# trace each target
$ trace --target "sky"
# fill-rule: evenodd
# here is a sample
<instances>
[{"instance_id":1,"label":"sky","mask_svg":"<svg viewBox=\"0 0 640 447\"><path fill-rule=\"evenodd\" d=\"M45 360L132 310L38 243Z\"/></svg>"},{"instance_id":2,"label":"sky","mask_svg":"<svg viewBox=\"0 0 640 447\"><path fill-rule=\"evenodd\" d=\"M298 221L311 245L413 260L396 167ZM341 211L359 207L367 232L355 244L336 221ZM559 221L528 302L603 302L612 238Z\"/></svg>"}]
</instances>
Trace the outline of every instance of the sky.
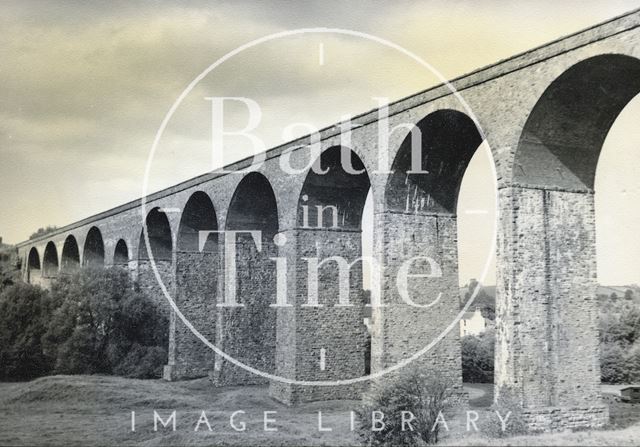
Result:
<instances>
[{"instance_id":1,"label":"sky","mask_svg":"<svg viewBox=\"0 0 640 447\"><path fill-rule=\"evenodd\" d=\"M640 1L531 1L487 0L473 1L309 2L113 1L4 1L0 9L0 200L0 235L10 244L24 240L40 226L61 226L140 197L148 150L164 116L181 91L206 67L236 47L271 33L305 27L333 27L365 32L390 40L423 57L448 79L637 8ZM204 96L250 96L262 106L263 119L256 131L269 147L282 142L283 124L304 121L320 127L336 122L345 113L355 114L374 108L373 95L398 99L438 83L438 79L393 51L363 40L344 36L324 36L324 70L318 70L318 36L304 36L269 43L244 52L205 78L185 101L169 124L152 167L150 190L158 190L211 169L209 107ZM640 232L632 226L640 219L640 182L640 132L634 124L640 112L637 98L621 115L605 143L596 180L598 263L600 282L608 284L640 283ZM488 215L459 214L461 283L478 275L489 251L494 209L490 162L482 150L477 152L464 180L458 209L487 208ZM225 151L225 163L250 154L237 148ZM229 109L231 120L244 120L242 108Z\"/></svg>"}]
</instances>

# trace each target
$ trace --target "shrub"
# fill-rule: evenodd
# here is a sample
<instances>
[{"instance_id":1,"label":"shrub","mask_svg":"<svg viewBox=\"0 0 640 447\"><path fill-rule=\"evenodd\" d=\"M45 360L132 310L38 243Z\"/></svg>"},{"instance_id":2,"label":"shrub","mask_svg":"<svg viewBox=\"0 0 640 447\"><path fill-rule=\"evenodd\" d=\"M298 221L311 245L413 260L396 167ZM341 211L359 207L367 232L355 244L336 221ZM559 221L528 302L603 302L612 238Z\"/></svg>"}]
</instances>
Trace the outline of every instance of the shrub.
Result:
<instances>
[{"instance_id":1,"label":"shrub","mask_svg":"<svg viewBox=\"0 0 640 447\"><path fill-rule=\"evenodd\" d=\"M491 438L501 438L526 434L529 431L523 413L521 403L516 394L510 389L505 387L501 389L496 400L491 409L492 411L488 413L488 421L482 425L482 432L487 436ZM500 416L495 412L499 412Z\"/></svg>"},{"instance_id":2,"label":"shrub","mask_svg":"<svg viewBox=\"0 0 640 447\"><path fill-rule=\"evenodd\" d=\"M52 284L51 300L55 307L49 329L43 338L47 354L56 359L54 372L68 374L114 373L136 377L158 377L161 367L166 361L166 341L168 337L168 322L166 317L148 297L135 289L126 270L111 267L110 269L82 270L70 276L62 276Z\"/></svg>"},{"instance_id":3,"label":"shrub","mask_svg":"<svg viewBox=\"0 0 640 447\"><path fill-rule=\"evenodd\" d=\"M374 385L371 391L365 398L365 403L359 411L359 434L365 444L374 446L397 445L435 444L438 440L441 422L435 423L443 418L444 413L452 403L453 389L450 382L433 376L415 371L411 371L397 377L385 385ZM378 432L373 430L372 416L376 412L381 412L384 416L384 424ZM403 414L405 423L403 428Z\"/></svg>"},{"instance_id":4,"label":"shrub","mask_svg":"<svg viewBox=\"0 0 640 447\"><path fill-rule=\"evenodd\" d=\"M52 370L53 359L45 354L41 342L41 338L48 328L50 305L48 293L41 288L23 283L17 283L6 287L0 295L0 379L5 380L21 380L30 379L48 374Z\"/></svg>"},{"instance_id":5,"label":"shrub","mask_svg":"<svg viewBox=\"0 0 640 447\"><path fill-rule=\"evenodd\" d=\"M494 358L495 330L489 329L477 336L469 335L462 338L462 361L463 381L466 383L493 383L494 377Z\"/></svg>"},{"instance_id":6,"label":"shrub","mask_svg":"<svg viewBox=\"0 0 640 447\"><path fill-rule=\"evenodd\" d=\"M606 383L625 383L628 379L628 366L626 356L624 349L615 343L605 343L601 345L600 363L601 365L601 380Z\"/></svg>"}]
</instances>

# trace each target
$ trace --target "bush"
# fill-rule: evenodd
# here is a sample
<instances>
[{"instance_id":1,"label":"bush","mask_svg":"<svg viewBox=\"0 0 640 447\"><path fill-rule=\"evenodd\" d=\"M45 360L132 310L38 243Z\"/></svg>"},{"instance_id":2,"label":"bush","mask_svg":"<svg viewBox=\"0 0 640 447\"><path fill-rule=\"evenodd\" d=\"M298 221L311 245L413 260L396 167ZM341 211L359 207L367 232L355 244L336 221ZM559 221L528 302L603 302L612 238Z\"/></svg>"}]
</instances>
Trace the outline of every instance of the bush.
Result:
<instances>
[{"instance_id":1,"label":"bush","mask_svg":"<svg viewBox=\"0 0 640 447\"><path fill-rule=\"evenodd\" d=\"M505 387L499 393L495 403L492 405L491 412L488 413L488 421L482 425L482 432L487 436L491 438L501 438L526 434L529 432L523 413L521 403L514 392L510 389ZM496 412L501 413L499 417Z\"/></svg>"},{"instance_id":2,"label":"bush","mask_svg":"<svg viewBox=\"0 0 640 447\"><path fill-rule=\"evenodd\" d=\"M118 268L92 270L82 270L71 276L62 276L52 284L51 300L55 307L49 328L43 339L46 354L56 359L54 369L56 373L71 374L113 373L136 377L158 377L162 366L166 361L166 342L168 338L168 320L151 299L135 289L126 271Z\"/></svg>"},{"instance_id":3,"label":"bush","mask_svg":"<svg viewBox=\"0 0 640 447\"><path fill-rule=\"evenodd\" d=\"M477 336L469 335L462 338L462 361L463 381L466 383L493 383L494 379L494 360L495 330L489 329Z\"/></svg>"},{"instance_id":4,"label":"bush","mask_svg":"<svg viewBox=\"0 0 640 447\"><path fill-rule=\"evenodd\" d=\"M44 354L41 339L48 327L50 311L50 300L47 292L38 287L22 283L18 283L6 287L0 295L0 380L22 380L35 378L50 373L53 365L53 359Z\"/></svg>"},{"instance_id":5,"label":"bush","mask_svg":"<svg viewBox=\"0 0 640 447\"><path fill-rule=\"evenodd\" d=\"M438 438L441 422L436 424L437 420L442 420L444 413L452 403L453 389L448 381L429 375L415 371L411 371L396 378L385 386L381 385L374 386L369 394L365 398L365 403L359 411L359 435L367 446L436 444ZM378 431L373 430L372 416L376 412L381 412L384 416L384 426ZM403 428L403 412L409 412L404 414L405 424ZM412 420L410 424L405 421Z\"/></svg>"}]
</instances>

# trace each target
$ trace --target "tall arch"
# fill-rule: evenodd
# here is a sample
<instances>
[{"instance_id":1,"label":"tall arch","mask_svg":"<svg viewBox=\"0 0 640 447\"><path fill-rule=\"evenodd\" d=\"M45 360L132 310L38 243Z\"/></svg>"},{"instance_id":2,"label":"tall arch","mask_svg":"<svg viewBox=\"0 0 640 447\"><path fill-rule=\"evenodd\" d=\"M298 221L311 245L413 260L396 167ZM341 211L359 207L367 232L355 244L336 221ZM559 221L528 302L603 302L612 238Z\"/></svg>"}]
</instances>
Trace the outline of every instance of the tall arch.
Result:
<instances>
[{"instance_id":1,"label":"tall arch","mask_svg":"<svg viewBox=\"0 0 640 447\"><path fill-rule=\"evenodd\" d=\"M102 235L98 227L95 226L90 228L86 237L83 252L83 265L96 267L100 266L104 266L104 244Z\"/></svg>"},{"instance_id":2,"label":"tall arch","mask_svg":"<svg viewBox=\"0 0 640 447\"><path fill-rule=\"evenodd\" d=\"M72 235L69 235L65 240L63 247L61 258L61 265L60 271L63 273L69 273L77 270L80 266L80 258L79 249L76 238Z\"/></svg>"},{"instance_id":3,"label":"tall arch","mask_svg":"<svg viewBox=\"0 0 640 447\"><path fill-rule=\"evenodd\" d=\"M58 275L59 269L59 265L58 254L57 249L54 243L51 241L46 245L43 257L43 264L42 273L43 277L54 277Z\"/></svg>"},{"instance_id":4,"label":"tall arch","mask_svg":"<svg viewBox=\"0 0 640 447\"><path fill-rule=\"evenodd\" d=\"M37 249L34 247L32 247L29 252L28 257L28 283L39 283L41 276L41 267L40 256Z\"/></svg>"},{"instance_id":5,"label":"tall arch","mask_svg":"<svg viewBox=\"0 0 640 447\"><path fill-rule=\"evenodd\" d=\"M594 180L601 148L609 130L619 113L640 91L640 60L620 54L603 54L586 59L573 65L549 84L527 117L519 139L512 168L513 183L500 191L500 208L506 210L500 221L501 228L499 246L503 261L498 265L497 316L502 323L497 326L496 373L498 395L505 389L516 389L524 407L573 407L598 402L600 377L598 335L598 313L596 299L597 276L595 250Z\"/></svg>"},{"instance_id":6,"label":"tall arch","mask_svg":"<svg viewBox=\"0 0 640 447\"><path fill-rule=\"evenodd\" d=\"M113 264L121 266L128 264L129 260L129 250L126 241L123 239L119 239L114 250Z\"/></svg>"},{"instance_id":7,"label":"tall arch","mask_svg":"<svg viewBox=\"0 0 640 447\"><path fill-rule=\"evenodd\" d=\"M384 190L384 211L376 216L380 235L379 256L384 267L382 293L382 301L389 307L374 309L373 317L374 335L372 341L372 371L376 372L405 360L438 338L456 318L459 312L459 263L457 245L458 235L457 206L460 187L467 167L483 140L481 133L473 120L462 112L450 109L442 109L427 115L413 127L398 149ZM449 379L460 390L462 385L462 375L460 335L458 330L452 330L439 342L416 362L423 367L428 365L429 370ZM400 276L407 278L401 283L397 280Z\"/></svg>"},{"instance_id":8,"label":"tall arch","mask_svg":"<svg viewBox=\"0 0 640 447\"><path fill-rule=\"evenodd\" d=\"M216 338L217 316L216 301L220 277L220 257L218 247L218 233L212 233L218 230L217 216L211 198L204 191L197 191L190 196L183 209L179 226L176 245L176 301L181 311L200 333L213 342ZM171 378L189 378L205 376L214 369L214 353L196 337L192 333L181 321L176 321L174 340L169 356L169 365Z\"/></svg>"},{"instance_id":9,"label":"tall arch","mask_svg":"<svg viewBox=\"0 0 640 447\"><path fill-rule=\"evenodd\" d=\"M275 264L270 258L277 255L277 249L272 240L279 228L277 204L274 192L267 178L260 173L252 172L244 176L234 191L228 210L225 225L225 238L231 238L229 231L241 232L236 235L235 245L232 240L224 240L225 254L224 298L229 302L229 297L235 296L237 303L244 307L219 307L219 333L225 334L220 342L224 351L235 358L262 371L273 372L275 359L275 339L276 317L275 310L268 305L275 302L276 286L276 273ZM227 362L222 362L216 381L221 384L265 383L265 379L243 370ZM235 257L229 250L235 250Z\"/></svg>"},{"instance_id":10,"label":"tall arch","mask_svg":"<svg viewBox=\"0 0 640 447\"><path fill-rule=\"evenodd\" d=\"M146 220L140 235L138 251L138 259L142 261L148 261L152 256L155 261L172 261L173 243L171 228L167 215L157 207L151 210L147 215ZM145 238L145 233L148 235L149 245L151 249L151 253L148 252L147 246Z\"/></svg>"},{"instance_id":11,"label":"tall arch","mask_svg":"<svg viewBox=\"0 0 640 447\"><path fill-rule=\"evenodd\" d=\"M364 324L364 290L361 256L362 252L362 217L370 183L364 164L357 154L348 147L335 146L326 149L306 175L297 202L297 216L295 228L284 232L288 243L281 250L280 257L286 256L290 271L295 272L295 286L289 292L289 302L296 303L292 309L279 309L278 334L278 359L288 359L277 364L279 375L292 378L303 377L307 380L336 380L362 377L366 373L367 330ZM306 389L298 386L274 387L273 392L280 400L291 401L357 398L359 391L356 387L313 387ZM318 367L322 355L326 357L323 369ZM343 261L350 265L346 270Z\"/></svg>"}]
</instances>

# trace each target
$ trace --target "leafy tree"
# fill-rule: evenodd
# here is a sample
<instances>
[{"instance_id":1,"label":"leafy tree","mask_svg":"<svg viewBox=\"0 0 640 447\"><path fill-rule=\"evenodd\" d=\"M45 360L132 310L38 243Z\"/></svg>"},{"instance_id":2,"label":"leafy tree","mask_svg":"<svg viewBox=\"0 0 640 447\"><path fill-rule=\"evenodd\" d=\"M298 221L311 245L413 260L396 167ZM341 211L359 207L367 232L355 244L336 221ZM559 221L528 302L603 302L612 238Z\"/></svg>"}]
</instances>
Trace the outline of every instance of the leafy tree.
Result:
<instances>
[{"instance_id":1,"label":"leafy tree","mask_svg":"<svg viewBox=\"0 0 640 447\"><path fill-rule=\"evenodd\" d=\"M55 226L48 226L44 227L38 228L38 230L29 236L29 240L35 239L37 238L53 232L59 229Z\"/></svg>"},{"instance_id":2,"label":"leafy tree","mask_svg":"<svg viewBox=\"0 0 640 447\"><path fill-rule=\"evenodd\" d=\"M444 413L453 403L453 388L447 380L415 370L411 370L400 374L395 379L375 385L365 398L365 404L358 410L359 420L359 434L365 445L372 446L389 446L433 444L437 443ZM376 423L377 430L372 430L374 412L380 412L384 415L383 424ZM405 423L403 428L403 411L406 420L414 418L411 423L412 430Z\"/></svg>"},{"instance_id":3,"label":"leafy tree","mask_svg":"<svg viewBox=\"0 0 640 447\"><path fill-rule=\"evenodd\" d=\"M495 330L489 329L477 336L469 335L462 338L462 359L463 381L467 383L492 383L494 375L494 358Z\"/></svg>"},{"instance_id":4,"label":"leafy tree","mask_svg":"<svg viewBox=\"0 0 640 447\"><path fill-rule=\"evenodd\" d=\"M625 292L624 296L625 300L627 300L629 301L633 299L633 291L631 289L627 289Z\"/></svg>"},{"instance_id":5,"label":"leafy tree","mask_svg":"<svg viewBox=\"0 0 640 447\"><path fill-rule=\"evenodd\" d=\"M601 381L608 383L625 383L628 378L628 372L625 352L617 343L607 343L602 345L600 358L601 368Z\"/></svg>"},{"instance_id":6,"label":"leafy tree","mask_svg":"<svg viewBox=\"0 0 640 447\"><path fill-rule=\"evenodd\" d=\"M71 374L111 373L139 377L152 377L160 375L162 365L166 362L166 341L168 337L168 322L166 317L148 297L134 287L127 272L122 269L86 269L69 276L63 276L53 283L51 291L51 300L56 308L51 317L51 324L44 338L46 353L56 359L55 372Z\"/></svg>"},{"instance_id":7,"label":"leafy tree","mask_svg":"<svg viewBox=\"0 0 640 447\"><path fill-rule=\"evenodd\" d=\"M41 288L20 282L13 285L7 286L0 295L0 379L5 380L21 380L33 378L48 374L51 370L53 365L53 359L45 354L42 346L41 339L47 329L49 320L50 304L48 293Z\"/></svg>"}]
</instances>

